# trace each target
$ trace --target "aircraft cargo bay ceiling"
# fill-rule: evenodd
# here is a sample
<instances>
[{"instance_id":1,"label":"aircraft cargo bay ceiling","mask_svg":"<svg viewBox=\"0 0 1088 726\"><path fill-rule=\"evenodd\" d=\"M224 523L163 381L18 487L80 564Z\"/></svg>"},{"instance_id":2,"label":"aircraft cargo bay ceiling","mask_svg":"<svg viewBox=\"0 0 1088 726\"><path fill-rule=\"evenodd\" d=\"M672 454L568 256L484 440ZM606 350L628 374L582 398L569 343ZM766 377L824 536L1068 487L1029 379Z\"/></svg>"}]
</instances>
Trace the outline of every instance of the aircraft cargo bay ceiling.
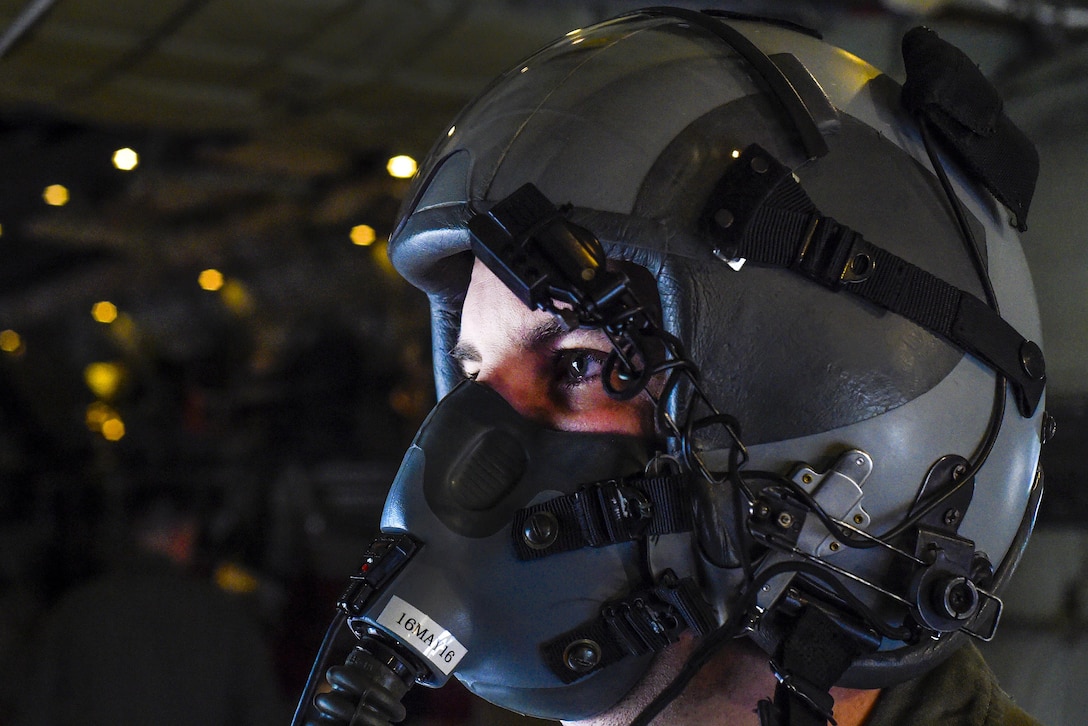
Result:
<instances>
[{"instance_id":1,"label":"aircraft cargo bay ceiling","mask_svg":"<svg viewBox=\"0 0 1088 726\"><path fill-rule=\"evenodd\" d=\"M143 459L176 458L195 430L204 431L204 457L212 431L220 449L252 447L253 429L237 426L239 414L277 400L339 402L345 393L329 380L365 376L374 386L352 394L379 396L402 425L343 444L358 456L396 455L428 405L429 353L423 300L393 275L381 250L408 182L389 175L385 162L398 153L420 158L460 107L498 73L552 39L592 21L654 3L558 0L0 0L0 400L0 422L20 443L0 445L0 466L19 468L23 450L61 452L97 444L71 443L103 432L94 404L130 409L124 434ZM830 40L897 73L899 36L923 21L969 52L1007 95L1009 112L1039 141L1045 169L1031 217L1028 250L1041 293L1054 400L1079 417L1088 398L1088 246L1084 242L1088 177L1086 6L1079 2L892 0L716 3L722 9L779 15L821 29Z\"/></svg>"}]
</instances>

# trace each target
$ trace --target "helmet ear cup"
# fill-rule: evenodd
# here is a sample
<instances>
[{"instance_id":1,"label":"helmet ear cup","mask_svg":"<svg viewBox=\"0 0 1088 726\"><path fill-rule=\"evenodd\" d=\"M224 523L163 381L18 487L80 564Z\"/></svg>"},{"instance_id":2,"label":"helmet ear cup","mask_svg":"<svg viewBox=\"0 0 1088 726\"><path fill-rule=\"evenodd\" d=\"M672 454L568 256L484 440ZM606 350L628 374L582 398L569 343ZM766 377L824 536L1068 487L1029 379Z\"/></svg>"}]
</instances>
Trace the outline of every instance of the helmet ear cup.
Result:
<instances>
[{"instance_id":1,"label":"helmet ear cup","mask_svg":"<svg viewBox=\"0 0 1088 726\"><path fill-rule=\"evenodd\" d=\"M918 677L945 660L968 640L968 634L961 630L945 633L940 638L925 640L912 646L871 653L857 659L841 680L840 685L852 688L882 688L892 683ZM1042 469L1037 466L1028 501L1008 555L1001 561L988 585L992 593L998 593L1005 587L1017 566L1034 526L1044 489L1044 478Z\"/></svg>"}]
</instances>

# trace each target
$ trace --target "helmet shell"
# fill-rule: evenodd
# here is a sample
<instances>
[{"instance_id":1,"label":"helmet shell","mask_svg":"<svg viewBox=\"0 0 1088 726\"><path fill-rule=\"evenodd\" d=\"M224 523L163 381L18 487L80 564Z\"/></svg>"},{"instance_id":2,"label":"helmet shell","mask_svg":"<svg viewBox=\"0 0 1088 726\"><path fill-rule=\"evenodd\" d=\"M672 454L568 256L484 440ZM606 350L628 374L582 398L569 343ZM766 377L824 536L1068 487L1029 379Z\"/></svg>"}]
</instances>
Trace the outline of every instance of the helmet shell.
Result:
<instances>
[{"instance_id":1,"label":"helmet shell","mask_svg":"<svg viewBox=\"0 0 1088 726\"><path fill-rule=\"evenodd\" d=\"M875 461L863 498L874 532L885 532L905 517L933 463L951 453L970 459L985 437L995 413L995 374L982 363L907 319L783 270L744 265L738 272L714 256L714 241L702 233L698 217L734 153L756 142L789 167L819 209L894 254L981 298L984 289L910 115L900 106L900 85L857 57L796 29L758 21L725 20L788 74L812 108L829 151L812 159L791 120L749 62L705 25L666 13L642 11L571 33L505 73L459 115L422 165L389 247L396 269L430 296L438 391L443 396L459 378L447 354L457 339L460 309L472 265L466 221L530 181L556 204L570 204L570 219L598 236L610 257L642 264L657 278L665 328L685 342L711 401L738 419L755 469L788 472L801 461L823 471L844 449L862 449ZM1010 396L991 455L977 476L974 500L958 531L995 563L1015 563L1030 528L1042 406L1029 419L1020 415ZM1040 326L1031 278L1010 215L982 186L944 161L986 265L1001 315L1026 338L1040 341ZM907 648L886 642L881 651L850 669L844 683L871 688L911 677L951 651L946 647ZM834 554L836 565L862 577L880 579L890 567L885 554L863 549ZM707 592L729 573L706 566Z\"/></svg>"}]
</instances>

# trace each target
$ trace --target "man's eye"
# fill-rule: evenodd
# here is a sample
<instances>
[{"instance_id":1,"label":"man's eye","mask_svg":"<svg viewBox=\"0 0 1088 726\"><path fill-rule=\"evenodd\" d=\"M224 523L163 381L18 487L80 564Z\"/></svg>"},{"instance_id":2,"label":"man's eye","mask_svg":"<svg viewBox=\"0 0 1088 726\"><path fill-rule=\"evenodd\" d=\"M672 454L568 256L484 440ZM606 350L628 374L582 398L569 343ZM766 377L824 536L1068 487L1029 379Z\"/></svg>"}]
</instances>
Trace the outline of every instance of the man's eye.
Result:
<instances>
[{"instance_id":1,"label":"man's eye","mask_svg":"<svg viewBox=\"0 0 1088 726\"><path fill-rule=\"evenodd\" d=\"M599 378L602 365L608 354L601 351L584 349L566 349L559 351L556 355L556 375L562 384L574 386Z\"/></svg>"}]
</instances>

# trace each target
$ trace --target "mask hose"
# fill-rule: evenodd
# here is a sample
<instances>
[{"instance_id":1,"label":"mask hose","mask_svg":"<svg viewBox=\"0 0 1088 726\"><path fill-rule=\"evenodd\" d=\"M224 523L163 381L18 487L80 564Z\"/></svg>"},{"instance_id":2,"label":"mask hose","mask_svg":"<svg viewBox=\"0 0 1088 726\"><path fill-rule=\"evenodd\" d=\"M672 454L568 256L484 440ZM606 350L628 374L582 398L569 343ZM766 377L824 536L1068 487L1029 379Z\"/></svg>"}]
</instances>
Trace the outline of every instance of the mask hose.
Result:
<instances>
[{"instance_id":1,"label":"mask hose","mask_svg":"<svg viewBox=\"0 0 1088 726\"><path fill-rule=\"evenodd\" d=\"M317 694L313 699L313 705L319 715L307 721L307 726L385 726L402 721L407 712L401 701L420 674L420 669L395 646L372 631L362 637L347 657L344 664L330 667L324 676L332 690Z\"/></svg>"}]
</instances>

